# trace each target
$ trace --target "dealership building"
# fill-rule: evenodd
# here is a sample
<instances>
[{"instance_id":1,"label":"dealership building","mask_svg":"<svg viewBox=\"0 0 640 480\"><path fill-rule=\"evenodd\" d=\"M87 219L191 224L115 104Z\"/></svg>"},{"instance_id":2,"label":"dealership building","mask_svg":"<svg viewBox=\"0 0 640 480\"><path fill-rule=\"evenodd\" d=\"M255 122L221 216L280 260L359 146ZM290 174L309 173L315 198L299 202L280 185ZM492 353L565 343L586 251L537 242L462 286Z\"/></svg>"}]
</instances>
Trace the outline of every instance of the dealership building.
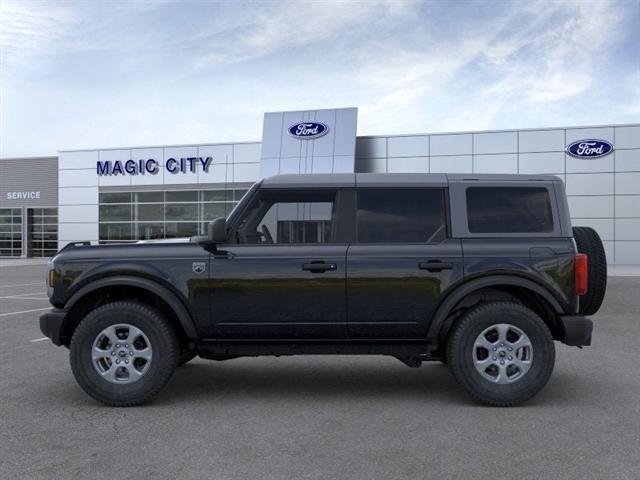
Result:
<instances>
[{"instance_id":1,"label":"dealership building","mask_svg":"<svg viewBox=\"0 0 640 480\"><path fill-rule=\"evenodd\" d=\"M357 108L265 113L262 141L250 142L91 149L64 151L50 157L0 159L0 257L49 257L69 242L88 241L95 243L126 242L148 239L182 237L205 233L207 221L228 214L252 183L263 177L281 173L349 173L356 172L553 174L565 181L573 224L593 226L603 238L609 264L640 264L640 124L588 126L512 130L367 136L356 136Z\"/></svg>"}]
</instances>

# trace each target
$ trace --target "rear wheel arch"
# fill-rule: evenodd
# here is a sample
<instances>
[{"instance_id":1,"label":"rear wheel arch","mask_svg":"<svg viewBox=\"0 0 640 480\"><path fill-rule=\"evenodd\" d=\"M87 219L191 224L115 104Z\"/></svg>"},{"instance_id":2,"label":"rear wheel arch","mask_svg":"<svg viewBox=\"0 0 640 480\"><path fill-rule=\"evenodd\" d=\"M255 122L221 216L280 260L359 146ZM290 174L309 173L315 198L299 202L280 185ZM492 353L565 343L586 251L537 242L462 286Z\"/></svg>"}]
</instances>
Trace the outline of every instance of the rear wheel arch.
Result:
<instances>
[{"instance_id":1,"label":"rear wheel arch","mask_svg":"<svg viewBox=\"0 0 640 480\"><path fill-rule=\"evenodd\" d=\"M468 309L479 304L494 301L516 301L537 313L545 322L553 334L555 338L560 338L562 334L560 326L555 324L555 317L564 312L562 305L548 290L534 282L525 278L505 276L492 276L473 280L459 286L453 291L441 302L434 315L428 330L427 338L439 344L443 345L451 328L456 320Z\"/></svg>"},{"instance_id":2,"label":"rear wheel arch","mask_svg":"<svg viewBox=\"0 0 640 480\"><path fill-rule=\"evenodd\" d=\"M169 319L182 343L198 338L192 317L183 302L169 289L157 283L147 279L127 276L115 276L105 278L91 283L83 287L68 300L65 307L69 311L65 324L64 338L67 346L75 329L83 318L91 311L105 304L117 301L130 300L147 304L156 308Z\"/></svg>"}]
</instances>

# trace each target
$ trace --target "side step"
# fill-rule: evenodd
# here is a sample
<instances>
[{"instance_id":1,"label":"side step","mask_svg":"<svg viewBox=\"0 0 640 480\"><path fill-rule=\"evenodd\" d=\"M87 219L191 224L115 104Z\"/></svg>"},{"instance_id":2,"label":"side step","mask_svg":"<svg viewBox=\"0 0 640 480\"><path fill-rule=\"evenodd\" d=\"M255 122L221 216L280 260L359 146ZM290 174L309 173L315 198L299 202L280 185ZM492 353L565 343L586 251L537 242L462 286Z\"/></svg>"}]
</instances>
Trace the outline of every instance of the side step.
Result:
<instances>
[{"instance_id":1,"label":"side step","mask_svg":"<svg viewBox=\"0 0 640 480\"><path fill-rule=\"evenodd\" d=\"M207 341L197 342L196 348L198 355L203 358L221 361L242 357L308 355L386 355L395 357L406 365L413 368L419 367L423 361L439 360L440 356L434 353L434 347L424 342L406 342L400 343L378 342L353 342L287 341L274 342L256 341L251 342Z\"/></svg>"}]
</instances>

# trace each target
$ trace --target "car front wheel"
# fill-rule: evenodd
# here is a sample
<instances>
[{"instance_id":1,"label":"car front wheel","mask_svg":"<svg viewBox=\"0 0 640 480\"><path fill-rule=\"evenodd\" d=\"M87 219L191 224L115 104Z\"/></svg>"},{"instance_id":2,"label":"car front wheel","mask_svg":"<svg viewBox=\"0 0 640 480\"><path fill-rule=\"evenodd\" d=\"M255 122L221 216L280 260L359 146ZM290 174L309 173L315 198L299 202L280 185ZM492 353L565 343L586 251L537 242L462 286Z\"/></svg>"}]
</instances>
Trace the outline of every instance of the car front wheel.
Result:
<instances>
[{"instance_id":1,"label":"car front wheel","mask_svg":"<svg viewBox=\"0 0 640 480\"><path fill-rule=\"evenodd\" d=\"M154 395L167 383L177 365L179 348L175 333L167 320L157 311L149 306L135 302L119 301L101 306L91 312L80 322L73 335L70 348L70 360L73 373L77 381L84 391L97 400L111 406L134 406L143 403Z\"/></svg>"}]
</instances>

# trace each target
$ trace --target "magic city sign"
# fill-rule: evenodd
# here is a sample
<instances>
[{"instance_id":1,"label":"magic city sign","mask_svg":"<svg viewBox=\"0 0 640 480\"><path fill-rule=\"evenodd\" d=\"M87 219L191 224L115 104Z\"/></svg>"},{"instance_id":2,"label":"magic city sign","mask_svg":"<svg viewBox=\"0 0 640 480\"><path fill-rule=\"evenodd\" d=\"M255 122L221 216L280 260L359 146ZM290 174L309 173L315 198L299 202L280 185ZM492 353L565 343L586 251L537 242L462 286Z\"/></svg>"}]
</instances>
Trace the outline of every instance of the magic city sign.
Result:
<instances>
[{"instance_id":1,"label":"magic city sign","mask_svg":"<svg viewBox=\"0 0 640 480\"><path fill-rule=\"evenodd\" d=\"M141 175L148 174L153 175L157 174L160 168L160 163L155 159L142 159L136 160L131 159L127 160L115 160L97 161L96 166L96 172L99 176L108 175ZM213 157L188 157L176 159L172 157L167 159L164 166L165 170L170 174L187 173L195 173L200 165L203 172L207 173L213 160Z\"/></svg>"},{"instance_id":2,"label":"magic city sign","mask_svg":"<svg viewBox=\"0 0 640 480\"><path fill-rule=\"evenodd\" d=\"M613 152L614 146L606 140L592 139L585 139L576 141L567 146L566 149L567 154L577 158L588 159L595 159L603 157Z\"/></svg>"}]
</instances>

